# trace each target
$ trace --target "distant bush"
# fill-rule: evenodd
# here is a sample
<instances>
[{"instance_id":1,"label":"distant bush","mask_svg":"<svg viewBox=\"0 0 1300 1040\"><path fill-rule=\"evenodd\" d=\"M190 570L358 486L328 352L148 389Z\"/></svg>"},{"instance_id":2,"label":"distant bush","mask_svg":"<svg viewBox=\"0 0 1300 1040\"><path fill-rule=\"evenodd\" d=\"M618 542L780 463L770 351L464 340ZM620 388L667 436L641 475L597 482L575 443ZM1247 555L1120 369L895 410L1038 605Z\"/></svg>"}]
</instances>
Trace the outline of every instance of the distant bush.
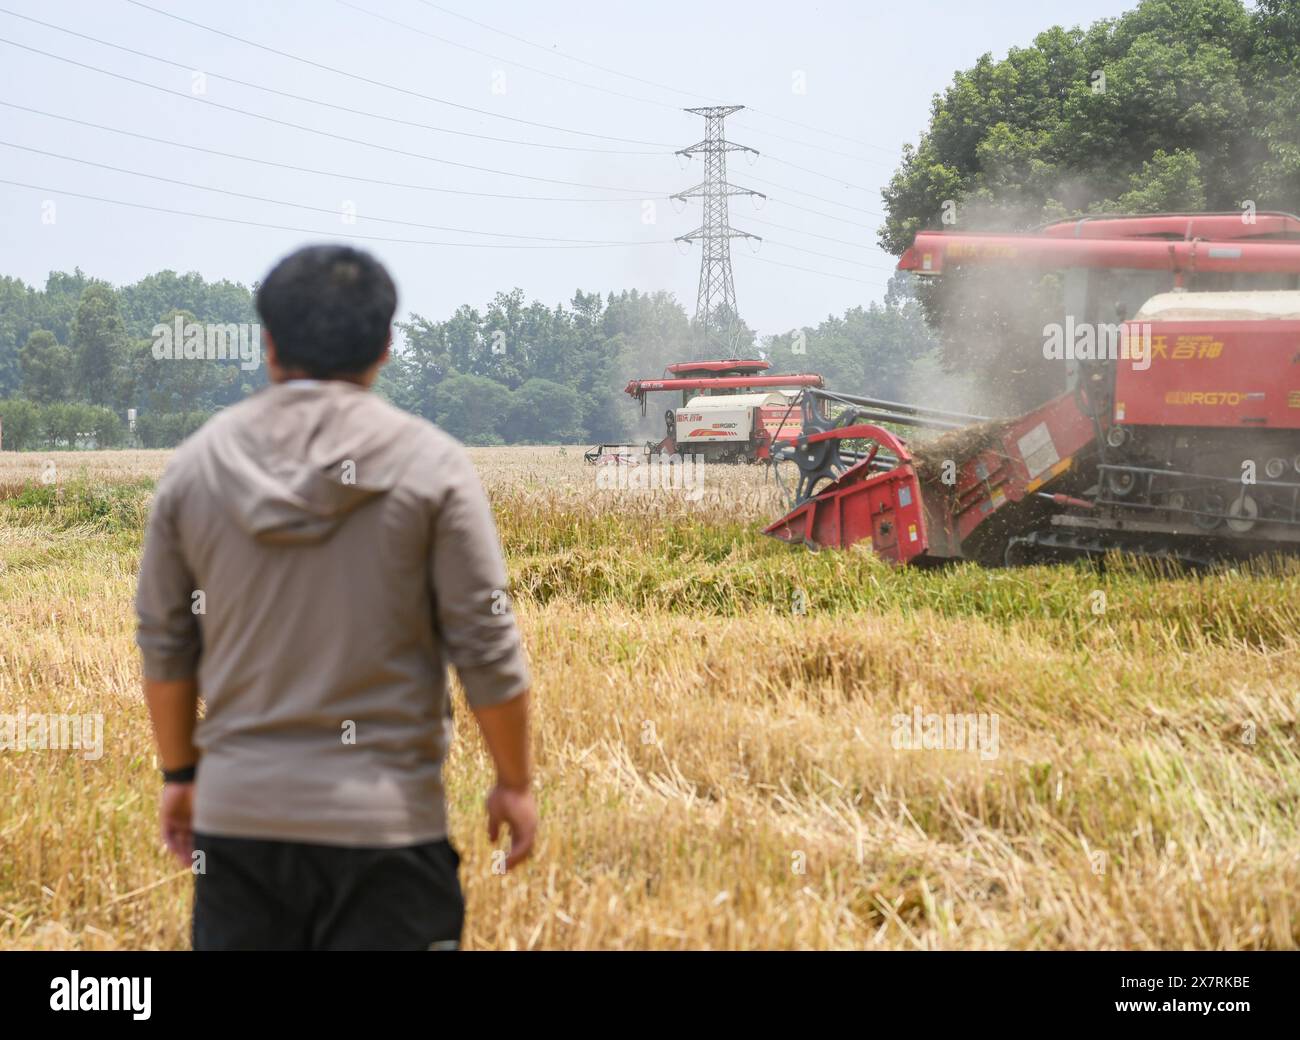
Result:
<instances>
[{"instance_id":1,"label":"distant bush","mask_svg":"<svg viewBox=\"0 0 1300 1040\"><path fill-rule=\"evenodd\" d=\"M126 427L117 413L107 408L96 408L88 428L97 448L111 448L121 446L125 440Z\"/></svg>"},{"instance_id":2,"label":"distant bush","mask_svg":"<svg viewBox=\"0 0 1300 1040\"><path fill-rule=\"evenodd\" d=\"M28 400L14 399L0 402L0 448L7 450L22 450L40 446L41 430L41 407Z\"/></svg>"},{"instance_id":3,"label":"distant bush","mask_svg":"<svg viewBox=\"0 0 1300 1040\"><path fill-rule=\"evenodd\" d=\"M120 417L110 408L85 404L56 402L42 405L23 399L0 401L0 420L3 424L3 449L9 450L109 448L121 446L125 439L125 427Z\"/></svg>"},{"instance_id":4,"label":"distant bush","mask_svg":"<svg viewBox=\"0 0 1300 1040\"><path fill-rule=\"evenodd\" d=\"M143 448L170 448L178 445L207 421L213 413L196 411L181 413L145 413L137 419L136 430Z\"/></svg>"}]
</instances>

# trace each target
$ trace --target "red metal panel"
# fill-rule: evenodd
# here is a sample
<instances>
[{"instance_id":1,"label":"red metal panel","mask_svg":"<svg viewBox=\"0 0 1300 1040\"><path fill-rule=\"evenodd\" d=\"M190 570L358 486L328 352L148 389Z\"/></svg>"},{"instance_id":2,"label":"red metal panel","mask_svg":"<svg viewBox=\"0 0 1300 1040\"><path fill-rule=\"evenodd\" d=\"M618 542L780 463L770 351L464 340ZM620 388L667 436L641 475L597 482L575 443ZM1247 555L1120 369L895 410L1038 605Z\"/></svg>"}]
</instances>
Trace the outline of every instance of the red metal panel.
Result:
<instances>
[{"instance_id":1,"label":"red metal panel","mask_svg":"<svg viewBox=\"0 0 1300 1040\"><path fill-rule=\"evenodd\" d=\"M682 362L668 365L667 370L675 375L697 372L756 372L765 370L770 367L770 362L758 359L750 360L732 359L723 360Z\"/></svg>"},{"instance_id":2,"label":"red metal panel","mask_svg":"<svg viewBox=\"0 0 1300 1040\"><path fill-rule=\"evenodd\" d=\"M1151 322L1151 365L1144 369L1140 359L1117 361L1114 422L1124 424L1224 427L1300 428L1300 321L1227 321L1223 322ZM1139 335L1137 323L1129 323L1131 342Z\"/></svg>"},{"instance_id":3,"label":"red metal panel","mask_svg":"<svg viewBox=\"0 0 1300 1040\"><path fill-rule=\"evenodd\" d=\"M1095 429L1090 419L1081 413L1072 393L1066 393L1014 421L993 444L966 460L954 460L958 467L951 512L958 541L962 540L1005 505L1019 501L1048 483L1057 475L1063 462L1071 458L1095 439Z\"/></svg>"},{"instance_id":4,"label":"red metal panel","mask_svg":"<svg viewBox=\"0 0 1300 1040\"><path fill-rule=\"evenodd\" d=\"M826 547L843 548L867 540L875 554L897 563L906 563L925 552L929 544L919 483L905 442L883 427L865 423L828 430L798 439L802 447L832 440L864 440L875 443L868 456L847 469L835 482L763 531L779 539L816 548ZM899 465L886 472L873 472L870 463L881 446L899 459Z\"/></svg>"},{"instance_id":5,"label":"red metal panel","mask_svg":"<svg viewBox=\"0 0 1300 1040\"><path fill-rule=\"evenodd\" d=\"M1249 215L1242 211L1227 213L1204 213L1090 217L1058 222L1042 229L1041 234L1051 237L1084 238L1112 238L1173 237L1185 239L1199 238L1220 241L1237 241L1287 235L1300 237L1300 217L1281 212L1265 212Z\"/></svg>"},{"instance_id":6,"label":"red metal panel","mask_svg":"<svg viewBox=\"0 0 1300 1040\"><path fill-rule=\"evenodd\" d=\"M966 264L1066 268L1145 269L1195 272L1250 273L1255 272L1300 273L1300 241L1168 241L1153 239L1081 239L1034 235L921 232L899 260L898 268L925 274L941 274L948 266Z\"/></svg>"},{"instance_id":7,"label":"red metal panel","mask_svg":"<svg viewBox=\"0 0 1300 1040\"><path fill-rule=\"evenodd\" d=\"M779 405L761 406L760 413L763 426L774 440L796 440L802 433L801 411L799 408Z\"/></svg>"},{"instance_id":8,"label":"red metal panel","mask_svg":"<svg viewBox=\"0 0 1300 1040\"><path fill-rule=\"evenodd\" d=\"M844 478L829 490L808 501L777 522L765 528L764 532L784 541L818 547L844 548L868 539L874 552L893 563L906 564L925 552L929 544L919 485L912 465L907 463L890 470L846 483Z\"/></svg>"}]
</instances>

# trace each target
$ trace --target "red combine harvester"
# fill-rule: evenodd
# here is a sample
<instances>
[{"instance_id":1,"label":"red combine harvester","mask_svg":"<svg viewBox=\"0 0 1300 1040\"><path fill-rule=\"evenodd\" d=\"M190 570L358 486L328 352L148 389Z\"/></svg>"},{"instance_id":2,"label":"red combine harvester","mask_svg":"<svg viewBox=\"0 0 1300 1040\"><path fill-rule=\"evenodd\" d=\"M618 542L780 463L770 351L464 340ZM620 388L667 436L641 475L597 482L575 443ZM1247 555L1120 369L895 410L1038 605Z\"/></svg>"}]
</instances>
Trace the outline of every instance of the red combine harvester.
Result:
<instances>
[{"instance_id":1,"label":"red combine harvester","mask_svg":"<svg viewBox=\"0 0 1300 1040\"><path fill-rule=\"evenodd\" d=\"M969 264L1064 272L1066 328L1115 331L1110 351L1091 349L1064 357L1067 391L1017 419L995 420L811 389L802 393L802 431L793 441L775 446L773 460L794 462L801 474L789 513L764 530L776 538L817 548L864 544L890 562L915 563L966 558L992 564L1098 555L1114 550L1204 564L1218 559L1300 549L1300 217L1279 213L1258 214L1251 224L1237 213L1086 218L1020 234L922 232L900 260L899 268L934 277ZM952 431L914 450L881 423ZM826 401L843 409L834 419L826 415Z\"/></svg>"},{"instance_id":2,"label":"red combine harvester","mask_svg":"<svg viewBox=\"0 0 1300 1040\"><path fill-rule=\"evenodd\" d=\"M771 444L778 439L791 439L800 435L799 411L781 390L822 386L820 374L764 374L771 365L765 360L723 360L684 362L668 366L668 375L659 379L633 379L624 390L638 401L645 415L647 393L667 391L681 391L681 406L665 412L666 436L657 444L650 445L651 452L666 454L702 454L706 461L754 462L768 458Z\"/></svg>"}]
</instances>

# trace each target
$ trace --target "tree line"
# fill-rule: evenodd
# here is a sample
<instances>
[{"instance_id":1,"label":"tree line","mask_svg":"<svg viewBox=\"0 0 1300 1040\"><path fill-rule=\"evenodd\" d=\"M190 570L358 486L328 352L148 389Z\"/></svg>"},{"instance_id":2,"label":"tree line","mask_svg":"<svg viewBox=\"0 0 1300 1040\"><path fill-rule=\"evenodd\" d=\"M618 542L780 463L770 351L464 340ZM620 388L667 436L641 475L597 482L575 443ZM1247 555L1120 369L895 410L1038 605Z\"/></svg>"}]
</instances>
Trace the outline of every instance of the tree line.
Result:
<instances>
[{"instance_id":1,"label":"tree line","mask_svg":"<svg viewBox=\"0 0 1300 1040\"><path fill-rule=\"evenodd\" d=\"M391 361L382 371L376 390L399 407L428 418L468 444L573 443L633 439L662 432L657 410L645 420L622 389L632 377L656 377L670 364L699 355L700 335L680 303L666 292L575 293L570 301L549 306L516 290L498 293L485 307L461 306L442 321L413 314L399 324ZM173 447L212 414L264 386L266 367L245 365L239 358L159 359L155 352L155 326L256 324L252 289L229 281L207 282L199 275L164 271L118 288L77 271L52 273L39 291L13 278L0 278L0 410L6 448ZM936 355L906 276L898 276L883 303L856 307L813 326L761 338L737 320L727 354L770 357L777 371L819 371L831 385L850 391L899 395L916 364Z\"/></svg>"},{"instance_id":2,"label":"tree line","mask_svg":"<svg viewBox=\"0 0 1300 1040\"><path fill-rule=\"evenodd\" d=\"M0 277L0 412L6 449L142 446L172 447L219 408L232 404L265 383L264 371L246 371L236 362L160 363L153 355L153 327L176 319L218 323L256 323L250 289L230 281L207 282L199 275L162 271L125 287L113 287L78 270L50 273L42 290L11 277ZM127 420L132 410L137 417L133 430Z\"/></svg>"}]
</instances>

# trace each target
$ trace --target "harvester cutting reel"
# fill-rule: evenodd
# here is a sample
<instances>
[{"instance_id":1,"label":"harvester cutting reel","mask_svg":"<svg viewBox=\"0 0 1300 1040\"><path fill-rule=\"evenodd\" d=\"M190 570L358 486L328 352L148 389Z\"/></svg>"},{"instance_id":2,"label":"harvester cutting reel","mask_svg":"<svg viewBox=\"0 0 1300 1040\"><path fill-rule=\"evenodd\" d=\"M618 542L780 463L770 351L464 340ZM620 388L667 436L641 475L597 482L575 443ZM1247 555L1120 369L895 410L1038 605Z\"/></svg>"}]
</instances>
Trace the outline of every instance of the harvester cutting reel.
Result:
<instances>
[{"instance_id":1,"label":"harvester cutting reel","mask_svg":"<svg viewBox=\"0 0 1300 1040\"><path fill-rule=\"evenodd\" d=\"M792 461L799 470L799 479L791 509L796 508L817 495L826 485L835 483L851 468L863 463L862 470L892 468L907 451L892 433L876 425L863 422L861 412L849 411L834 418L805 414L802 433L796 440L779 441L770 449L773 463ZM865 444L865 450L852 449L845 444L849 441ZM882 445L891 454L879 455Z\"/></svg>"}]
</instances>

